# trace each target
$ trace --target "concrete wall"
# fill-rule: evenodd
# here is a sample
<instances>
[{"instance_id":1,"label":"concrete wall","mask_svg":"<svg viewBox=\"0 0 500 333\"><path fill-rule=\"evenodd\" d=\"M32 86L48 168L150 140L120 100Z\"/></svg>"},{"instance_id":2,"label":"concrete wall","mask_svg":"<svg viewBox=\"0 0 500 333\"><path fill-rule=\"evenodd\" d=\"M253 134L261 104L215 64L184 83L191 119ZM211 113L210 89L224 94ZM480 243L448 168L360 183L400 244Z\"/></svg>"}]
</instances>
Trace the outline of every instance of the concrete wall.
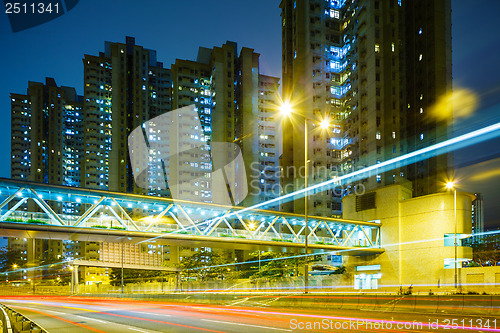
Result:
<instances>
[{"instance_id":1,"label":"concrete wall","mask_svg":"<svg viewBox=\"0 0 500 333\"><path fill-rule=\"evenodd\" d=\"M343 201L344 209L344 218L369 221L379 219L382 225L381 232L381 243L386 252L380 256L358 257L348 258L347 263L349 270L355 275L360 273L355 271L355 266L372 265L380 265L382 275L379 281L379 286L383 289L392 290L401 286L408 286L413 285L414 290L427 290L448 285L454 288L454 268L444 269L444 258L455 259L455 246L444 246L444 234L455 234L455 226L454 195L452 191L439 193L415 198L411 198L411 189L400 185L391 185L380 189L376 190L376 208L356 212L356 195L346 196ZM471 222L472 194L457 192L457 233L471 234L472 230ZM457 246L457 258L472 259L472 248ZM377 271L364 271L365 274L375 274Z\"/></svg>"}]
</instances>

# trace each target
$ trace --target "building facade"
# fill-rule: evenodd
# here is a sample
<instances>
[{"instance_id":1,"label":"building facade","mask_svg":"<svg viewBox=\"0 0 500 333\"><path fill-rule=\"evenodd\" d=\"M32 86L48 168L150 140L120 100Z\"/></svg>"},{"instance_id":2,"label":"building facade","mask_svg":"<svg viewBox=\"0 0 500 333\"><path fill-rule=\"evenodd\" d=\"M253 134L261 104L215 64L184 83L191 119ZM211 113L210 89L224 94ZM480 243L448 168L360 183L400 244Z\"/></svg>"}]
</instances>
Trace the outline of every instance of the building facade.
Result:
<instances>
[{"instance_id":1,"label":"building facade","mask_svg":"<svg viewBox=\"0 0 500 333\"><path fill-rule=\"evenodd\" d=\"M411 1L347 0L281 0L282 36L283 98L291 104L298 116L283 120L284 133L282 166L286 170L291 167L295 172L284 172L283 184L292 184L295 191L303 186L303 180L297 181L295 175L304 165L304 117L310 119L308 145L310 163L308 184L320 182L336 176L362 169L446 139L452 118L438 119L431 116L430 109L440 97L451 91L451 66L450 1L425 4ZM342 214L341 197L347 193L367 190L398 182L401 177L413 180L416 196L439 191L437 180L446 177L449 156L444 155L405 167L397 167L385 173L372 174L344 186L339 190L314 193L309 200L311 214L327 216ZM299 200L283 205L283 209L304 212L304 201ZM332 124L327 132L320 133L314 123L325 119Z\"/></svg>"},{"instance_id":2,"label":"building facade","mask_svg":"<svg viewBox=\"0 0 500 333\"><path fill-rule=\"evenodd\" d=\"M138 188L134 183L128 150L128 136L132 130L138 127L151 118L171 110L172 86L170 70L163 67L162 63L157 61L156 51L148 49L135 44L135 37L126 37L125 43L105 42L105 52L101 52L98 56L85 55L83 61L84 66L85 126L86 130L84 138L85 154L83 173L84 187L98 189L108 189L113 191L143 194L162 194L153 184L147 189Z\"/></svg>"},{"instance_id":3,"label":"building facade","mask_svg":"<svg viewBox=\"0 0 500 333\"><path fill-rule=\"evenodd\" d=\"M46 78L46 83L28 82L27 94L11 94L11 178L20 179L53 184L71 186L81 186L81 162L83 155L82 147L83 129L83 97L76 94L75 88L58 86L53 78Z\"/></svg>"},{"instance_id":4,"label":"building facade","mask_svg":"<svg viewBox=\"0 0 500 333\"><path fill-rule=\"evenodd\" d=\"M345 263L353 275L352 283L355 289L370 289L395 290L400 286L406 289L413 284L414 291L447 290L455 289L455 260L457 264L457 286L467 283L461 277L468 272L463 264L473 259L473 250L464 240L470 236L472 228L471 217L471 209L474 195L457 191L456 202L452 192L444 192L416 197L412 197L411 183L403 185L395 184L379 188L362 195L351 194L343 198L345 218L368 221L379 221L382 225L380 237L385 252L379 255L360 257L350 256ZM372 196L371 204L359 205L367 196ZM455 231L458 239L455 248ZM471 284L470 288L474 290L478 287Z\"/></svg>"}]
</instances>

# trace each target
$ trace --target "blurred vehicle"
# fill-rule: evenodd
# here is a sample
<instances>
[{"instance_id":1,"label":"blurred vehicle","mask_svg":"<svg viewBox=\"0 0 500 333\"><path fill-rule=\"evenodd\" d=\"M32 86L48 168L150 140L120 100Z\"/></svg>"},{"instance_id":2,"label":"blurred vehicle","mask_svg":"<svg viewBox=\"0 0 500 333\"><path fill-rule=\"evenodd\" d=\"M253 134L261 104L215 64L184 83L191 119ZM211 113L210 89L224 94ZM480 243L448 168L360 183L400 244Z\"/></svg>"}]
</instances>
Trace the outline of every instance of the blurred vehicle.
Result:
<instances>
[{"instance_id":1,"label":"blurred vehicle","mask_svg":"<svg viewBox=\"0 0 500 333\"><path fill-rule=\"evenodd\" d=\"M312 276L325 275L329 275L338 274L338 272L337 272L340 268L341 267L327 265L323 264L316 264L312 265L309 271L309 275Z\"/></svg>"}]
</instances>

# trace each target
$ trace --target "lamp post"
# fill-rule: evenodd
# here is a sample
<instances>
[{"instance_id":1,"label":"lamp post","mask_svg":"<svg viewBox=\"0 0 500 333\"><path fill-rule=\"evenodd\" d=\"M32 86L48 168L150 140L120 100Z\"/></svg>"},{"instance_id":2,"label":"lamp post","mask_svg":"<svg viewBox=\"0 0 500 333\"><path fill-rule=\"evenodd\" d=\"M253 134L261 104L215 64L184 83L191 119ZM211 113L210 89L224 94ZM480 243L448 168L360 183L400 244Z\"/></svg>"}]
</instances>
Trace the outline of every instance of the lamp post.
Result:
<instances>
[{"instance_id":1,"label":"lamp post","mask_svg":"<svg viewBox=\"0 0 500 333\"><path fill-rule=\"evenodd\" d=\"M15 270L17 270L18 266L17 264L13 264L13 266L12 266L14 270L12 275L13 279L14 281L15 279Z\"/></svg>"},{"instance_id":2,"label":"lamp post","mask_svg":"<svg viewBox=\"0 0 500 333\"><path fill-rule=\"evenodd\" d=\"M304 151L305 153L304 159L305 159L304 165L305 169L304 190L305 188L304 205L304 209L305 231L305 251L304 282L304 293L308 293L309 282L308 279L308 239L309 235L308 224L308 194L307 190L308 184L308 164L307 166L308 160L308 119L304 117L304 123L305 129L304 133L305 141L304 139L305 147Z\"/></svg>"},{"instance_id":3,"label":"lamp post","mask_svg":"<svg viewBox=\"0 0 500 333\"><path fill-rule=\"evenodd\" d=\"M308 184L308 120L316 121L301 114L295 114L304 118L304 165L305 169L304 176L305 174L304 185L304 223L305 237L304 248L305 254L304 277L304 293L308 293L309 286L308 273L308 239L309 235L308 220L308 194L307 190ZM285 102L281 107L280 111L283 116L290 116L293 110L289 103ZM323 129L329 129L330 124L328 119L325 119L320 122L320 127Z\"/></svg>"},{"instance_id":4,"label":"lamp post","mask_svg":"<svg viewBox=\"0 0 500 333\"><path fill-rule=\"evenodd\" d=\"M458 260L457 249L458 251L457 244L457 193L454 182L450 181L446 183L446 188L450 190L453 190L454 196L454 218L455 222L454 239L454 281L455 289L459 288L458 287Z\"/></svg>"}]
</instances>

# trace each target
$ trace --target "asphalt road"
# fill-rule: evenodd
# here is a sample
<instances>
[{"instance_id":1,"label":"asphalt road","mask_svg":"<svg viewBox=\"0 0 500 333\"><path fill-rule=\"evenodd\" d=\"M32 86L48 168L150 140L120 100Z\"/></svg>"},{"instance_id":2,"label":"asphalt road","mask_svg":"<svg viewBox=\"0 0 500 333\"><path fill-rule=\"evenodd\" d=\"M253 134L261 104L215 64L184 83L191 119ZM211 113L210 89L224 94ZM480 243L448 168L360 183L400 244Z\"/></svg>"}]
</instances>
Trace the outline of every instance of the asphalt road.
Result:
<instances>
[{"instance_id":1,"label":"asphalt road","mask_svg":"<svg viewBox=\"0 0 500 333\"><path fill-rule=\"evenodd\" d=\"M108 333L161 332L232 332L240 333L253 332L427 332L448 332L453 331L476 332L500 332L500 318L477 316L464 316L437 314L395 313L372 311L305 309L301 310L289 309L266 308L264 304L260 307L185 304L166 302L153 302L105 298L24 296L26 297L1 297L0 302L25 315L51 333L63 333L104 332Z\"/></svg>"}]
</instances>

